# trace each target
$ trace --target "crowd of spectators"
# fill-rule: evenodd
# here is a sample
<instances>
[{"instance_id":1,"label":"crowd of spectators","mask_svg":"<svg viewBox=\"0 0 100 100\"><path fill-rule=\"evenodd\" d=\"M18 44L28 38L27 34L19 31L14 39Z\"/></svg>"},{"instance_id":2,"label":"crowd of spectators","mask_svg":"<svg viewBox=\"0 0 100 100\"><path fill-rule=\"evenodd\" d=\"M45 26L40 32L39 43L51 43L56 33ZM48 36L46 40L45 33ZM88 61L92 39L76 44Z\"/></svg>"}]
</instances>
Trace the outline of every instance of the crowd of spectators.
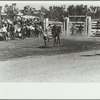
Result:
<instances>
[{"instance_id":1,"label":"crowd of spectators","mask_svg":"<svg viewBox=\"0 0 100 100\"><path fill-rule=\"evenodd\" d=\"M1 38L6 41L6 40L11 39L22 38L23 39L33 37L40 37L41 35L41 30L43 30L44 29L43 24L43 22L41 20L37 19L28 19L21 17L17 18L12 19L14 20L5 19L7 20L3 19L2 19L1 23L0 34L0 38Z\"/></svg>"}]
</instances>

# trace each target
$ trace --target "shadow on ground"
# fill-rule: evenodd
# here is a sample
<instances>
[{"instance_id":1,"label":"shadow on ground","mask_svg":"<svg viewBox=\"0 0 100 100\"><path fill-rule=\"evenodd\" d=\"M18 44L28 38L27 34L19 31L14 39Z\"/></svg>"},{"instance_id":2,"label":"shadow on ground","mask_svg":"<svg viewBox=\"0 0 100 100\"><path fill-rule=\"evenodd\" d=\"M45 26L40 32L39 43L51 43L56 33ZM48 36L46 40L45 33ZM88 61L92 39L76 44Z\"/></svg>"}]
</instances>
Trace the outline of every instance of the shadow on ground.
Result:
<instances>
[{"instance_id":1,"label":"shadow on ground","mask_svg":"<svg viewBox=\"0 0 100 100\"><path fill-rule=\"evenodd\" d=\"M36 48L44 49L48 49L53 47L45 46L40 46Z\"/></svg>"}]
</instances>

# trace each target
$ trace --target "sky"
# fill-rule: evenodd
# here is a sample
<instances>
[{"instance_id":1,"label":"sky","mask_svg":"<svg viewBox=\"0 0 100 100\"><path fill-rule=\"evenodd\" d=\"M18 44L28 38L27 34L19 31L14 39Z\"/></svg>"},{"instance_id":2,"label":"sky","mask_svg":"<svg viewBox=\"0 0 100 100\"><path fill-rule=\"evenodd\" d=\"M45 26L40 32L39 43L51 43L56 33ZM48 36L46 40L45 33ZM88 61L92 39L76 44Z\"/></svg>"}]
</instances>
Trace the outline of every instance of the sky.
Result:
<instances>
[{"instance_id":1,"label":"sky","mask_svg":"<svg viewBox=\"0 0 100 100\"><path fill-rule=\"evenodd\" d=\"M56 5L57 6L66 5L66 8L70 5L74 4L72 5L79 5L77 4L81 5L80 4L91 6L92 5L96 6L100 6L100 1L0 1L0 6L3 6L4 9L4 5L8 4L9 5L13 4L11 3L16 3L18 8L21 9L23 9L24 6L29 5L37 9L37 10L41 8L41 6L43 6L48 9L50 5L51 6Z\"/></svg>"}]
</instances>

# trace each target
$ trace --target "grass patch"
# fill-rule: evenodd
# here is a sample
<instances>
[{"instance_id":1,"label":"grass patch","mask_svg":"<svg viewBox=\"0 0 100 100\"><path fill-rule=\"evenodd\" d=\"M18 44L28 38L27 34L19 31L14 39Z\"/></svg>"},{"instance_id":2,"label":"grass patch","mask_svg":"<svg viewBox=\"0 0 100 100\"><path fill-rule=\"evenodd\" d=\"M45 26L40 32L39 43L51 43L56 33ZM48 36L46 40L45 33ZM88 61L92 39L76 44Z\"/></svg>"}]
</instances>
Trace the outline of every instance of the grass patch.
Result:
<instances>
[{"instance_id":1,"label":"grass patch","mask_svg":"<svg viewBox=\"0 0 100 100\"><path fill-rule=\"evenodd\" d=\"M53 40L50 40L50 42L46 48L44 45L44 40L43 42L42 38L29 38L31 39L19 40L12 40L7 42L3 41L0 41L0 60L5 60L13 58L16 58L28 56L35 56L33 55L37 56L42 55L47 56L60 54L64 54L73 53L85 51L92 50L96 50L100 49L100 42L98 37L96 41L96 38L92 39L93 38L87 39L82 38L76 39L78 38L68 39L61 39L61 46L55 47L53 45Z\"/></svg>"}]
</instances>

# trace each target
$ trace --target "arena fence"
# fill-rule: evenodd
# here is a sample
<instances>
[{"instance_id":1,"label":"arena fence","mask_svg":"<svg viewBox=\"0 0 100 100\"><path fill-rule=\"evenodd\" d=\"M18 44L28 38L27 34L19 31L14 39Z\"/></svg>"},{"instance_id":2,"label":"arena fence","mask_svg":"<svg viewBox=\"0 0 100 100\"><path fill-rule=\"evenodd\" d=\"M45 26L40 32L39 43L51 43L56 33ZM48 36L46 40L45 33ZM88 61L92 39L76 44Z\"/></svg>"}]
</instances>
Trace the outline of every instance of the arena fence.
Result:
<instances>
[{"instance_id":1,"label":"arena fence","mask_svg":"<svg viewBox=\"0 0 100 100\"><path fill-rule=\"evenodd\" d=\"M50 24L59 23L57 24L61 25L62 29L62 36L65 37L72 36L72 30L71 29L73 25L74 24L77 30L75 30L73 35L76 36L78 35L83 36L87 36L85 37L90 36L88 37L92 36L98 32L99 32L100 35L100 20L98 19L91 19L91 16L68 16L70 17L66 17L65 16L64 21L63 23L58 21L55 21L49 20L47 17L44 21L44 28L45 30L48 26ZM80 33L79 28L81 24L82 26L82 30Z\"/></svg>"},{"instance_id":2,"label":"arena fence","mask_svg":"<svg viewBox=\"0 0 100 100\"><path fill-rule=\"evenodd\" d=\"M73 35L78 36L76 35L86 36L90 36L91 34L91 17L89 16L68 16L70 17L66 17L65 16L64 21L63 23L58 21L52 21L47 18L44 20L44 31L48 26L50 24L54 24L55 23L61 25L62 29L62 36L65 37L72 36L72 30L71 29L73 25L74 24L77 30L75 30ZM80 33L79 30L80 24L82 26L82 30Z\"/></svg>"},{"instance_id":3,"label":"arena fence","mask_svg":"<svg viewBox=\"0 0 100 100\"><path fill-rule=\"evenodd\" d=\"M100 20L98 19L92 19L91 24L91 30L92 34L96 34L98 32L100 35L99 31L100 33Z\"/></svg>"},{"instance_id":4,"label":"arena fence","mask_svg":"<svg viewBox=\"0 0 100 100\"><path fill-rule=\"evenodd\" d=\"M65 17L64 19L63 28L64 26L63 30L64 28L63 32L63 36L66 37L74 35L75 36L79 35L84 36L90 36L91 34L91 17L89 16L68 16L70 17ZM82 27L80 31L80 25ZM73 27L74 25L74 29Z\"/></svg>"}]
</instances>

